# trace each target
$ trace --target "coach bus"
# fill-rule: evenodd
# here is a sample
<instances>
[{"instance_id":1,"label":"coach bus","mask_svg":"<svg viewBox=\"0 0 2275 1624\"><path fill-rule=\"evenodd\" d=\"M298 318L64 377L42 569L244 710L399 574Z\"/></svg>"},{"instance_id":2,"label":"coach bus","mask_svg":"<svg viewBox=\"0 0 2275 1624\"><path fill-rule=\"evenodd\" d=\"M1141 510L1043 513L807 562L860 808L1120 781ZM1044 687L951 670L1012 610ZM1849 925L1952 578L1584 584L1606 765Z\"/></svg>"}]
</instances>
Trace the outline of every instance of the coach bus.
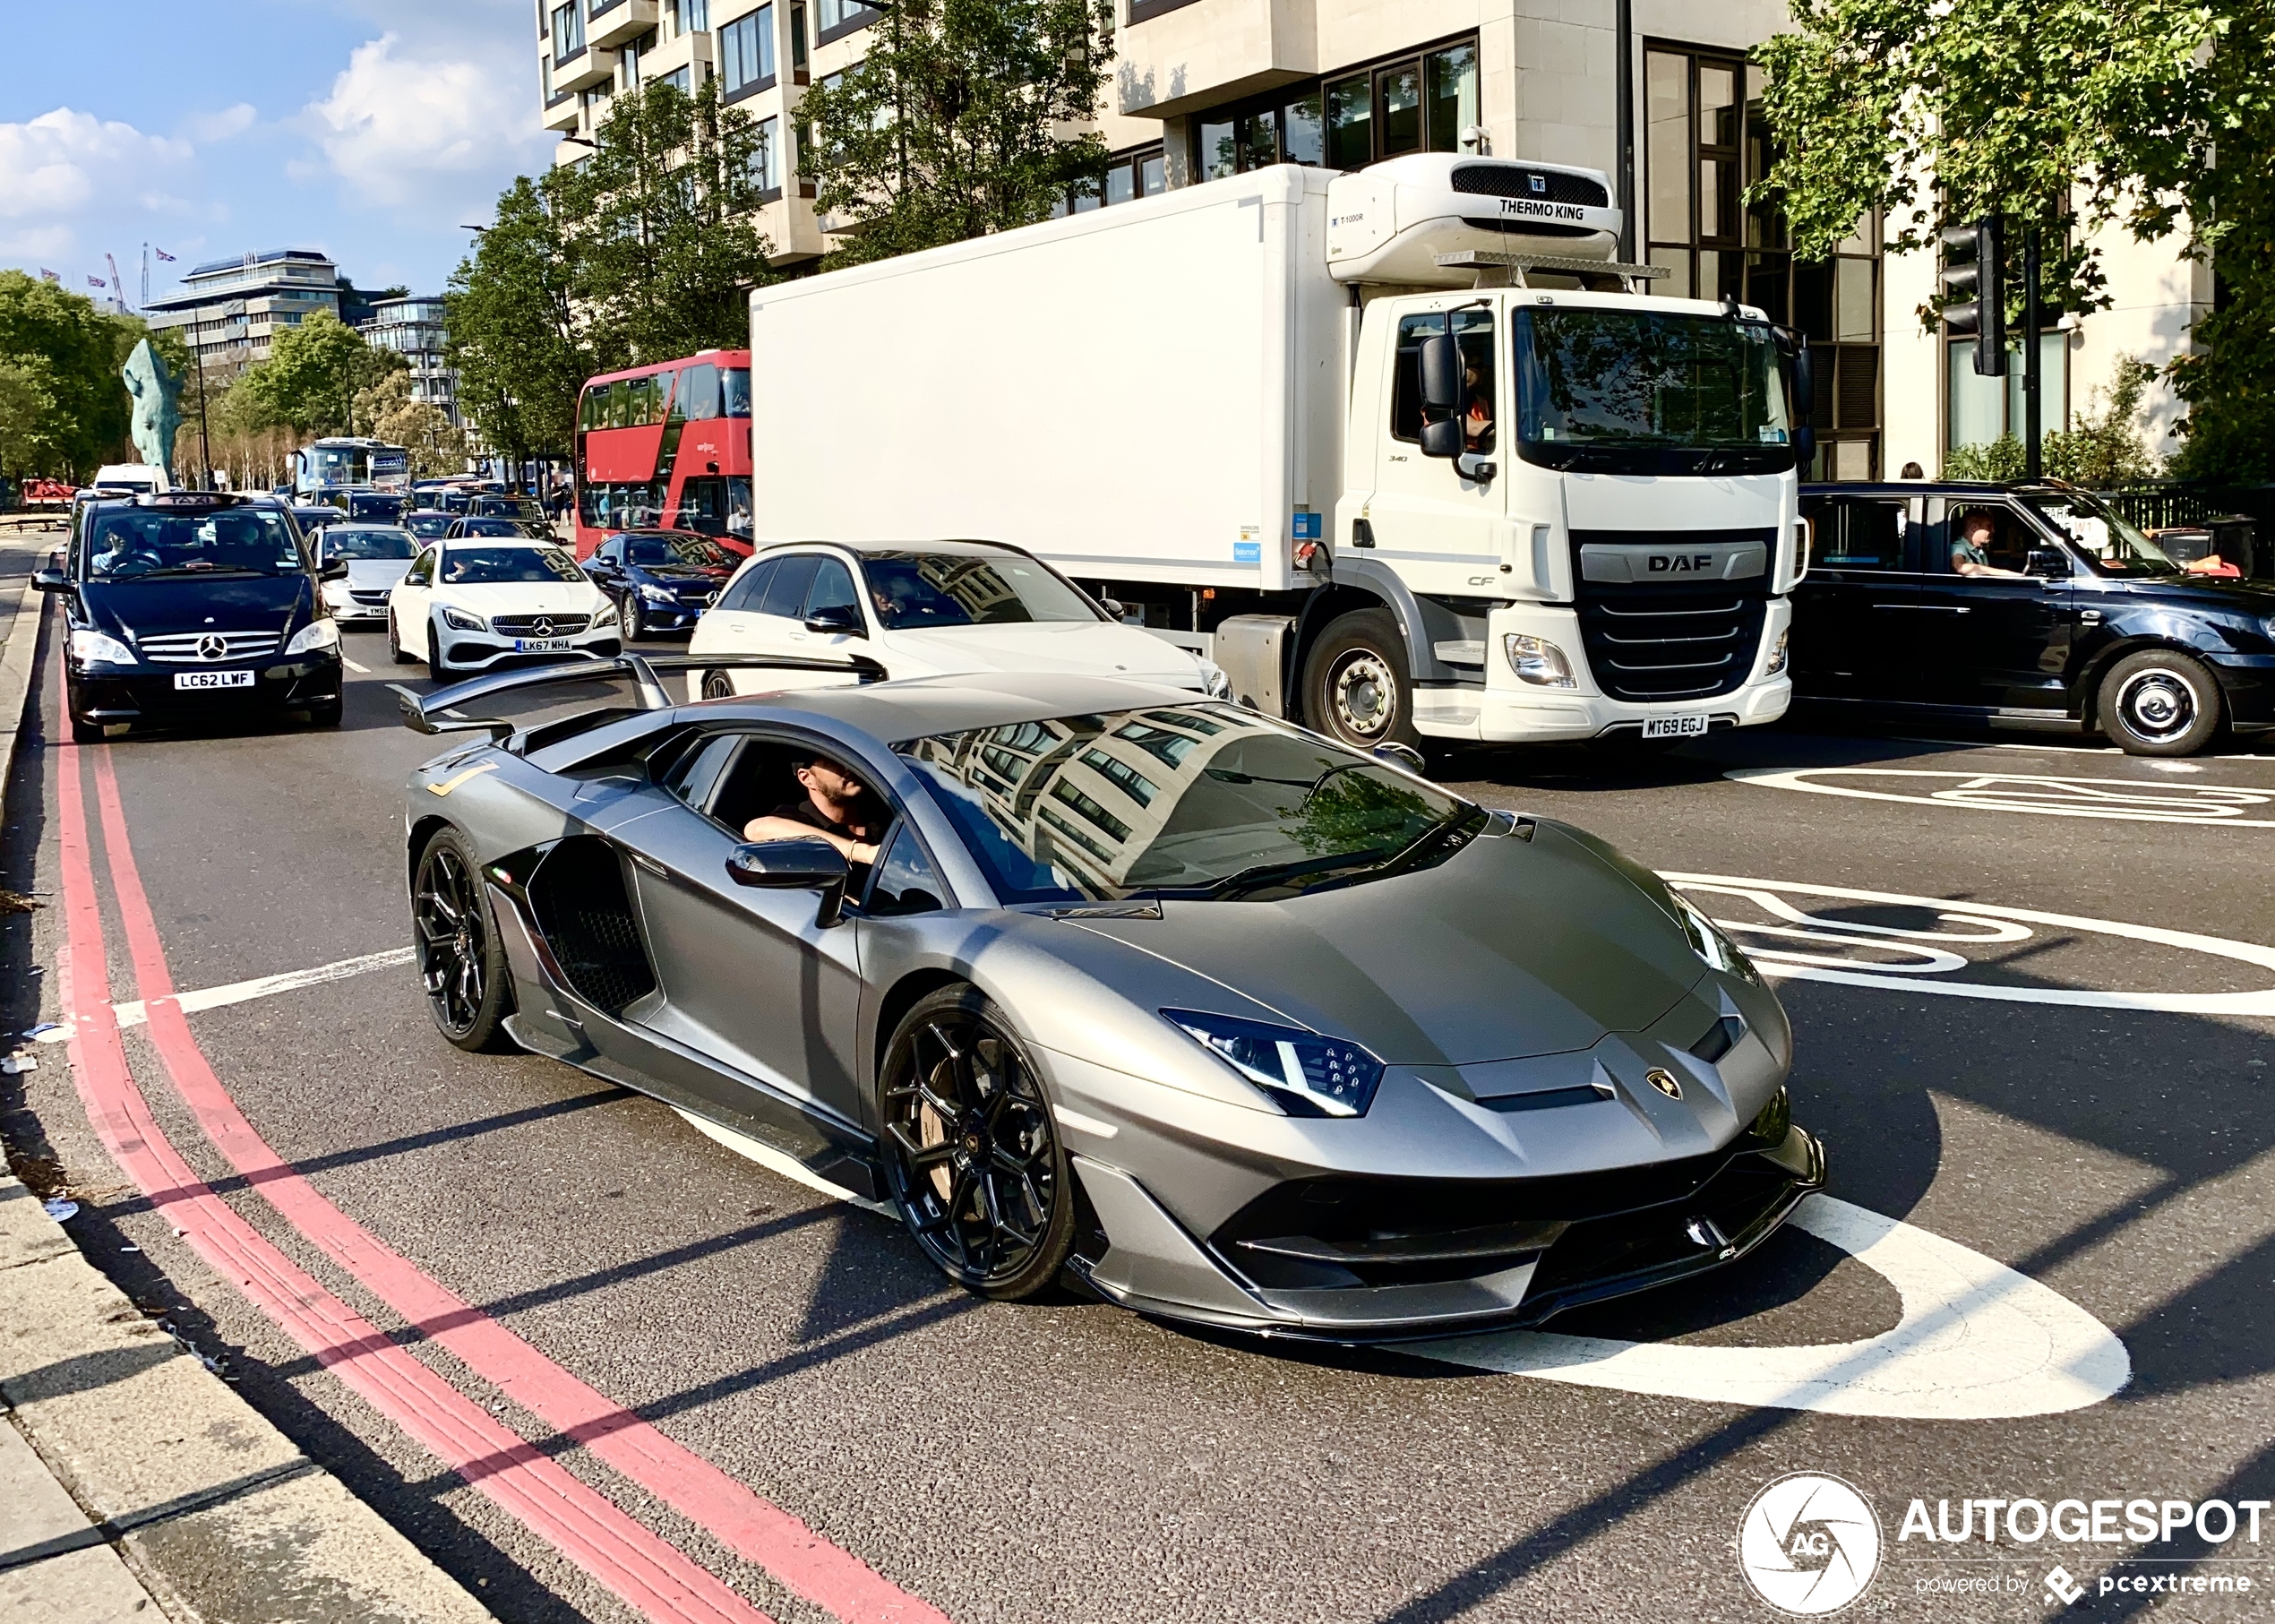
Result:
<instances>
[{"instance_id":1,"label":"coach bus","mask_svg":"<svg viewBox=\"0 0 2275 1624\"><path fill-rule=\"evenodd\" d=\"M708 348L695 357L597 375L585 384L579 405L575 552L586 558L610 531L648 527L682 528L716 537L739 551L749 551L751 520L750 351Z\"/></svg>"},{"instance_id":2,"label":"coach bus","mask_svg":"<svg viewBox=\"0 0 2275 1624\"><path fill-rule=\"evenodd\" d=\"M295 453L293 485L296 495L312 500L330 487L374 487L385 490L408 490L408 452L405 447L369 438L331 437L316 439Z\"/></svg>"}]
</instances>

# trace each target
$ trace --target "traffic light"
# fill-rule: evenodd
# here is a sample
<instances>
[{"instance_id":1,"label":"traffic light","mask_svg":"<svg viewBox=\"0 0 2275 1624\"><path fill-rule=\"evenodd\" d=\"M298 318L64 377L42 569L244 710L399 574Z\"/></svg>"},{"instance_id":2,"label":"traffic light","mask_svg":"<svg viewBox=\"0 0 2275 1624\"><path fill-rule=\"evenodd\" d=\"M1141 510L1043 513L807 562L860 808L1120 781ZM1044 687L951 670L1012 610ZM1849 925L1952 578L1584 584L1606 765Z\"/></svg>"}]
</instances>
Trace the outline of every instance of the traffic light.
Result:
<instances>
[{"instance_id":1,"label":"traffic light","mask_svg":"<svg viewBox=\"0 0 2275 1624\"><path fill-rule=\"evenodd\" d=\"M1994 215L1970 225L1944 228L1940 234L1944 265L1938 276L1945 301L1942 316L1950 333L1975 337L1974 371L1979 375L2000 376L2007 371L2005 296L1999 219Z\"/></svg>"}]
</instances>

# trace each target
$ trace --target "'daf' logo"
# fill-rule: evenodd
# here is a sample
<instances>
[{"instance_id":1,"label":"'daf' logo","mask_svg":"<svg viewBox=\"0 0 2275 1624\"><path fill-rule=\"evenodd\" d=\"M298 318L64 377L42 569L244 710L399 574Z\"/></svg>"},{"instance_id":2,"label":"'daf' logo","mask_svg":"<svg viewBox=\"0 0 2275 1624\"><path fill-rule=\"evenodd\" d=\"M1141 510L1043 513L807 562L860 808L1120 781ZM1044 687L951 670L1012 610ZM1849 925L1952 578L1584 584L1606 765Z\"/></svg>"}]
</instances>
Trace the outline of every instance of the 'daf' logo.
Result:
<instances>
[{"instance_id":1,"label":"'daf' logo","mask_svg":"<svg viewBox=\"0 0 2275 1624\"><path fill-rule=\"evenodd\" d=\"M1817 1616L1839 1611L1863 1594L1876 1573L1881 1558L1881 1534L1876 1515L1859 1491L1840 1478L1806 1472L1778 1479L1758 1492L1741 1521L1738 1541L1740 1567L1755 1593L1773 1608L1797 1616Z\"/></svg>"}]
</instances>

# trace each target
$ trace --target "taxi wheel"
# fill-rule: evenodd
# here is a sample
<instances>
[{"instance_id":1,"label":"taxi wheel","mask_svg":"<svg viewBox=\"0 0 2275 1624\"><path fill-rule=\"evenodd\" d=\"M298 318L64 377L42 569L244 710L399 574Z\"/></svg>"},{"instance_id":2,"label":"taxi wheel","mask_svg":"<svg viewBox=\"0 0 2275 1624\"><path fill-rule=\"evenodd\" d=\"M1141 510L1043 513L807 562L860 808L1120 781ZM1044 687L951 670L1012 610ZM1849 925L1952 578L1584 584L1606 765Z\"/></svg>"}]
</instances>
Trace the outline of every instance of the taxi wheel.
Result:
<instances>
[{"instance_id":1,"label":"taxi wheel","mask_svg":"<svg viewBox=\"0 0 2275 1624\"><path fill-rule=\"evenodd\" d=\"M2130 755L2175 757L2195 754L2211 745L2223 718L2222 699L2216 678L2200 661L2174 650L2155 649L2138 651L2118 661L2103 678L2099 693L2098 720L2110 739Z\"/></svg>"}]
</instances>

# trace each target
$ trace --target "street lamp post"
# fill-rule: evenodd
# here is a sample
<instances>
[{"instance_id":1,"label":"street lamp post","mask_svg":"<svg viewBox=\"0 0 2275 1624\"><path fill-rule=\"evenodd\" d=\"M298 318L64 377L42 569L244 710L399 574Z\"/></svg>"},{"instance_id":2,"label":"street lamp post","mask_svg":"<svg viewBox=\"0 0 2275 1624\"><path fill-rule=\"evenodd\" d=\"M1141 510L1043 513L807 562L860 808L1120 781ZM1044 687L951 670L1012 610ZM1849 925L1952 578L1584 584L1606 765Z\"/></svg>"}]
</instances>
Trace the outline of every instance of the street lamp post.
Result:
<instances>
[{"instance_id":1,"label":"street lamp post","mask_svg":"<svg viewBox=\"0 0 2275 1624\"><path fill-rule=\"evenodd\" d=\"M1636 262L1635 206L1635 160L1634 142L1634 51L1632 0L1615 0L1615 116L1618 126L1615 143L1618 198L1621 217L1619 252L1624 262Z\"/></svg>"},{"instance_id":2,"label":"street lamp post","mask_svg":"<svg viewBox=\"0 0 2275 1624\"><path fill-rule=\"evenodd\" d=\"M2026 229L2024 242L2022 343L2023 347L2023 374L2022 378L2027 480L2034 483L2042 478L2040 348L2038 339L2039 315L2040 235L2035 222Z\"/></svg>"},{"instance_id":3,"label":"street lamp post","mask_svg":"<svg viewBox=\"0 0 2275 1624\"><path fill-rule=\"evenodd\" d=\"M213 487L213 470L210 453L209 417L202 338L202 310L193 305L193 363L197 377L200 409L199 425L202 474L201 488L210 491Z\"/></svg>"}]
</instances>

